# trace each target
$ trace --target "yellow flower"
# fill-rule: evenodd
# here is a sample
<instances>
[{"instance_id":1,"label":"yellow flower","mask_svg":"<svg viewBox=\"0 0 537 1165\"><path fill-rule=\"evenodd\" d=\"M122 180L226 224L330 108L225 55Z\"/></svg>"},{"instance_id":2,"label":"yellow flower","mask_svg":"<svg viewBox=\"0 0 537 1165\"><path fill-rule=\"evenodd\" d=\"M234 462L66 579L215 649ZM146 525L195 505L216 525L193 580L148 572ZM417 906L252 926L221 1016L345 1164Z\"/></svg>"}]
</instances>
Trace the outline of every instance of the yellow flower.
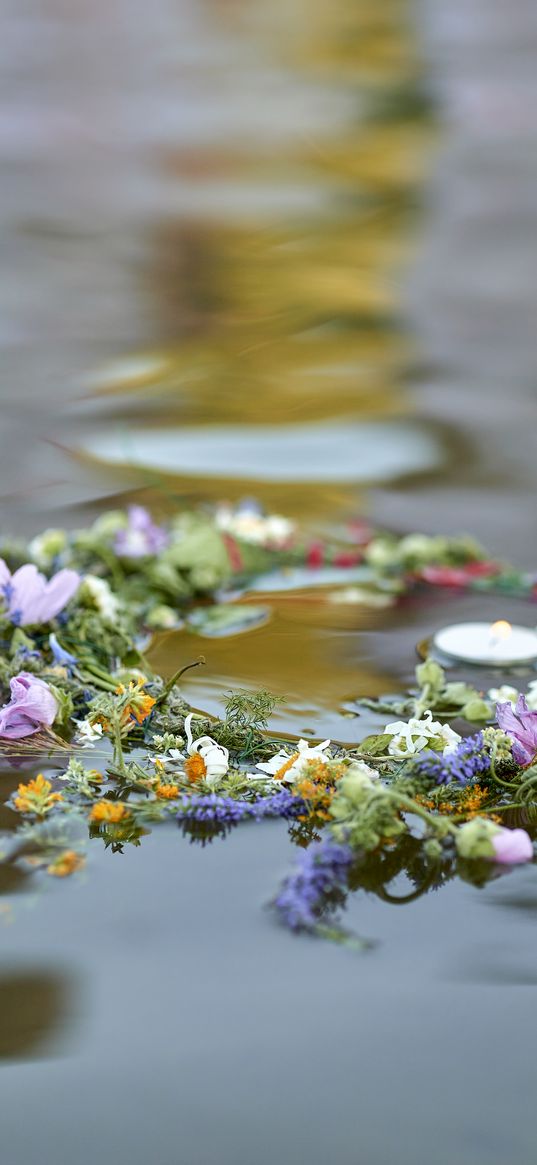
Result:
<instances>
[{"instance_id":1,"label":"yellow flower","mask_svg":"<svg viewBox=\"0 0 537 1165\"><path fill-rule=\"evenodd\" d=\"M156 700L148 694L144 692L144 688L147 683L146 677L141 677L135 682L131 681L127 690L123 684L119 685L116 691L118 695L129 695L130 698L122 714L122 720L126 723L133 718L139 726L145 721L150 714L156 702Z\"/></svg>"},{"instance_id":2,"label":"yellow flower","mask_svg":"<svg viewBox=\"0 0 537 1165\"><path fill-rule=\"evenodd\" d=\"M85 865L85 857L72 850L66 850L57 857L47 868L47 873L56 877L65 877L70 875L80 869Z\"/></svg>"},{"instance_id":3,"label":"yellow flower","mask_svg":"<svg viewBox=\"0 0 537 1165\"><path fill-rule=\"evenodd\" d=\"M44 816L53 808L56 803L63 801L62 794L52 792L52 785L41 773L27 784L20 783L14 801L14 806L20 813L30 813L39 816Z\"/></svg>"},{"instance_id":4,"label":"yellow flower","mask_svg":"<svg viewBox=\"0 0 537 1165\"><path fill-rule=\"evenodd\" d=\"M101 823L116 823L122 820L129 815L129 810L127 806L119 802L102 799L95 804L92 808L89 817L90 821Z\"/></svg>"},{"instance_id":5,"label":"yellow flower","mask_svg":"<svg viewBox=\"0 0 537 1165\"><path fill-rule=\"evenodd\" d=\"M178 785L171 783L167 784L161 784L157 786L155 791L157 798L164 799L176 799L179 795L179 789Z\"/></svg>"}]
</instances>

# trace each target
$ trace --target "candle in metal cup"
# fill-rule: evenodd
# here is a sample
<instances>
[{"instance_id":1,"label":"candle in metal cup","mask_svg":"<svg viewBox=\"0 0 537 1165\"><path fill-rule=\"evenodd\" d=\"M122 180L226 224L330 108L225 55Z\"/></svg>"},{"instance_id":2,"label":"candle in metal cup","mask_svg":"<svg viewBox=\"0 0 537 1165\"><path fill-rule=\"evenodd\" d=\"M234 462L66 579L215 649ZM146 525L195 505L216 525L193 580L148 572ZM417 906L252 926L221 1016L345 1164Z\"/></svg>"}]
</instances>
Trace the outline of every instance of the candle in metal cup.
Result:
<instances>
[{"instance_id":1,"label":"candle in metal cup","mask_svg":"<svg viewBox=\"0 0 537 1165\"><path fill-rule=\"evenodd\" d=\"M534 629L521 626L513 626L503 619L493 624L472 622L457 624L440 629L433 638L434 646L448 658L482 666L512 666L537 662L537 633Z\"/></svg>"}]
</instances>

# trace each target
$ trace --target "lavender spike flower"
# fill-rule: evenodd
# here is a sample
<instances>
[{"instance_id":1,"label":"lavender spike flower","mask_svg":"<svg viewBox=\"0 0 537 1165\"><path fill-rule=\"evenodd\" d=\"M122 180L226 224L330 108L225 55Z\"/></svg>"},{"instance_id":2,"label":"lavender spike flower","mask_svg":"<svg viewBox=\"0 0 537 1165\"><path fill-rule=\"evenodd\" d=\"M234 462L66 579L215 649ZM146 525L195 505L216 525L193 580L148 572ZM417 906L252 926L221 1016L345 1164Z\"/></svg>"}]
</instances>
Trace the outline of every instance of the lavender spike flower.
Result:
<instances>
[{"instance_id":1,"label":"lavender spike flower","mask_svg":"<svg viewBox=\"0 0 537 1165\"><path fill-rule=\"evenodd\" d=\"M55 697L47 684L30 673L23 672L10 680L11 699L9 703L0 709L0 738L18 740L33 734L43 727L52 725L58 712L58 705Z\"/></svg>"},{"instance_id":2,"label":"lavender spike flower","mask_svg":"<svg viewBox=\"0 0 537 1165\"><path fill-rule=\"evenodd\" d=\"M515 709L509 701L497 704L496 715L498 725L510 738L512 742L512 755L516 762L524 767L529 764L535 759L537 752L537 711L529 711L526 699L523 695L519 695Z\"/></svg>"},{"instance_id":3,"label":"lavender spike flower","mask_svg":"<svg viewBox=\"0 0 537 1165\"><path fill-rule=\"evenodd\" d=\"M47 623L61 612L76 592L80 583L80 577L77 572L67 569L61 570L49 580L39 572L34 564L25 564L12 575L3 559L0 559L0 593L4 598L7 606L5 613L12 623L19 626Z\"/></svg>"},{"instance_id":4,"label":"lavender spike flower","mask_svg":"<svg viewBox=\"0 0 537 1165\"><path fill-rule=\"evenodd\" d=\"M125 558L139 558L160 553L168 543L168 535L163 528L154 523L148 510L143 506L133 505L128 508L128 522L127 527L118 531L115 538L114 547L117 554Z\"/></svg>"},{"instance_id":5,"label":"lavender spike flower","mask_svg":"<svg viewBox=\"0 0 537 1165\"><path fill-rule=\"evenodd\" d=\"M198 824L215 825L229 828L246 819L259 821L264 818L275 817L292 818L305 811L304 801L287 790L282 790L269 797L254 801L237 800L230 797L213 794L185 796L178 806L176 817L180 824Z\"/></svg>"},{"instance_id":6,"label":"lavender spike flower","mask_svg":"<svg viewBox=\"0 0 537 1165\"><path fill-rule=\"evenodd\" d=\"M445 755L432 751L423 752L416 761L415 770L418 775L427 777L439 784L447 784L456 780L463 786L490 768L490 754L485 744L483 734L479 732L462 740L452 752Z\"/></svg>"},{"instance_id":7,"label":"lavender spike flower","mask_svg":"<svg viewBox=\"0 0 537 1165\"><path fill-rule=\"evenodd\" d=\"M355 856L350 846L324 841L315 844L301 854L295 868L285 880L273 904L277 911L282 922L293 931L319 931L320 917L326 896L337 891L343 892L346 888L348 872Z\"/></svg>"}]
</instances>

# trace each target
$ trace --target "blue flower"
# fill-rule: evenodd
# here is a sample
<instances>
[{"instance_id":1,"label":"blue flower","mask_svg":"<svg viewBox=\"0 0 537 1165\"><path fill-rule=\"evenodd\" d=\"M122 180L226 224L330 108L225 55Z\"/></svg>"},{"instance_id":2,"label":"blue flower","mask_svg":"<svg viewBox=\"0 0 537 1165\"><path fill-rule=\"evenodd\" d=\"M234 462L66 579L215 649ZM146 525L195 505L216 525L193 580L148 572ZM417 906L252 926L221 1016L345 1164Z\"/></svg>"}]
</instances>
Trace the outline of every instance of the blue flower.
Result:
<instances>
[{"instance_id":1,"label":"blue flower","mask_svg":"<svg viewBox=\"0 0 537 1165\"><path fill-rule=\"evenodd\" d=\"M179 824L190 826L196 824L221 827L225 830L245 820L260 820L271 817L293 818L305 811L304 800L283 789L272 796L255 801L237 800L228 796L222 796L215 793L203 795L185 795L177 810L176 818Z\"/></svg>"},{"instance_id":2,"label":"blue flower","mask_svg":"<svg viewBox=\"0 0 537 1165\"><path fill-rule=\"evenodd\" d=\"M490 753L484 741L483 733L479 732L475 735L463 739L455 750L445 755L433 751L422 753L416 764L416 771L419 775L428 777L437 784L446 784L456 781L464 785L490 769Z\"/></svg>"},{"instance_id":3,"label":"blue flower","mask_svg":"<svg viewBox=\"0 0 537 1165\"><path fill-rule=\"evenodd\" d=\"M342 893L346 889L349 868L354 858L353 850L349 846L334 843L330 841L322 841L313 845L301 854L294 870L285 880L279 893L273 903L282 922L293 931L306 931L313 932L318 930L320 917L326 904L327 896L336 892Z\"/></svg>"},{"instance_id":4,"label":"blue flower","mask_svg":"<svg viewBox=\"0 0 537 1165\"><path fill-rule=\"evenodd\" d=\"M55 634L51 633L49 636L49 643L55 662L60 665L65 667L69 670L78 663L77 658L71 654L61 646Z\"/></svg>"}]
</instances>

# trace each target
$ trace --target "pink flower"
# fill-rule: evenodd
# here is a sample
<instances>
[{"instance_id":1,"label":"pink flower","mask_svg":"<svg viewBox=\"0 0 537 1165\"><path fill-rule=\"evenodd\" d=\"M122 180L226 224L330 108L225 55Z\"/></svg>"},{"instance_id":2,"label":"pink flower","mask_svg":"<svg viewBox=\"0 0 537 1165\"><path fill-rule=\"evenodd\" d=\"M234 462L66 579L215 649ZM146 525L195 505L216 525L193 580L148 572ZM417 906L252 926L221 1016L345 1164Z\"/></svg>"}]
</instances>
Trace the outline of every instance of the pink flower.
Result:
<instances>
[{"instance_id":1,"label":"pink flower","mask_svg":"<svg viewBox=\"0 0 537 1165\"><path fill-rule=\"evenodd\" d=\"M512 740L512 753L516 762L521 765L528 765L533 761L537 753L537 712L528 710L526 699L523 695L519 695L515 709L509 701L497 704L496 717L499 726Z\"/></svg>"},{"instance_id":2,"label":"pink flower","mask_svg":"<svg viewBox=\"0 0 537 1165\"><path fill-rule=\"evenodd\" d=\"M12 575L3 559L0 559L0 592L3 596L8 607L5 613L12 623L20 626L47 623L63 610L75 593L80 583L80 577L75 571L66 569L59 571L49 580L32 564L25 564Z\"/></svg>"},{"instance_id":3,"label":"pink flower","mask_svg":"<svg viewBox=\"0 0 537 1165\"><path fill-rule=\"evenodd\" d=\"M527 832L521 828L515 829L501 828L492 836L491 841L494 851L494 860L499 863L510 864L517 864L531 861L534 855L533 844Z\"/></svg>"},{"instance_id":4,"label":"pink flower","mask_svg":"<svg viewBox=\"0 0 537 1165\"><path fill-rule=\"evenodd\" d=\"M44 726L52 726L58 711L58 705L55 697L46 683L29 673L23 672L10 680L11 697L10 702L0 709L0 737L15 740L31 735Z\"/></svg>"}]
</instances>

